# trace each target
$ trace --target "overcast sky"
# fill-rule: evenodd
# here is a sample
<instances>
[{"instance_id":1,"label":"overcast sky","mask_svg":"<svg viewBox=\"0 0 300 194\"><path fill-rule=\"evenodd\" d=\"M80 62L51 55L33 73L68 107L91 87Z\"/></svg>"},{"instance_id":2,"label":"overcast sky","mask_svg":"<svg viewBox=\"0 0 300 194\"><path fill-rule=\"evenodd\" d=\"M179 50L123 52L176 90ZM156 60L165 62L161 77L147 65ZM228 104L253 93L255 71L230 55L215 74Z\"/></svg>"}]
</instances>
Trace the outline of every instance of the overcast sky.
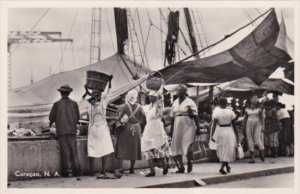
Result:
<instances>
[{"instance_id":1,"label":"overcast sky","mask_svg":"<svg viewBox=\"0 0 300 194\"><path fill-rule=\"evenodd\" d=\"M13 45L11 51L12 79L12 88L18 87L30 84L31 72L33 76L33 80L37 81L45 78L52 74L74 69L85 66L89 64L89 58L91 34L92 8L10 8L8 14L8 31L58 31L62 32L62 38L71 38L74 40L73 44L69 43L42 43ZM201 32L199 17L205 27L208 45L223 38L225 34L229 34L247 23L253 18L266 11L267 8L260 9L228 8L201 8L197 9L193 8L193 14L197 21L194 28L201 36L203 42L203 32ZM136 31L140 39L142 34L145 42L148 34L148 41L146 49L149 67L153 69L159 69L163 67L162 52L163 45L161 42L165 40L166 24L160 18L159 9L150 8L138 9L130 8L130 14L134 17ZM101 9L101 22L102 26L101 37L101 60L116 53L116 40L113 8ZM233 46L254 29L257 23L242 31L215 48L210 54L214 54L220 52ZM294 14L292 9L276 9L279 22L281 18L282 13L287 27L288 34L293 41L294 36L293 31ZM187 56L190 55L190 51L185 44L181 35L179 44L181 49L185 51ZM185 22L182 9L180 9L180 23L187 39ZM168 9L163 9L166 19L167 17ZM185 56L181 51L178 57L183 58ZM150 26L150 19L155 26ZM142 33L141 34L139 24L141 24ZM145 49L141 46L142 51ZM139 14L140 22L138 19Z\"/></svg>"}]
</instances>

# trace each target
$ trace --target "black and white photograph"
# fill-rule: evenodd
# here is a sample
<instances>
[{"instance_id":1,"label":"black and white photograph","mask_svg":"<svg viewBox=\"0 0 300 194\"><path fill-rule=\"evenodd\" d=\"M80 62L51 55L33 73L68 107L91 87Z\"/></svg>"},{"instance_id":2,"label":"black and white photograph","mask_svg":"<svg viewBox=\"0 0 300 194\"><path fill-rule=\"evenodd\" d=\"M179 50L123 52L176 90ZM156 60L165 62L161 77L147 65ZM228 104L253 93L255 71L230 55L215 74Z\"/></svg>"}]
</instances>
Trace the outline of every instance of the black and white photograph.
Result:
<instances>
[{"instance_id":1,"label":"black and white photograph","mask_svg":"<svg viewBox=\"0 0 300 194\"><path fill-rule=\"evenodd\" d=\"M299 58L294 52L299 53L299 1L152 1L54 1L2 1L1 6L1 152L0 168L1 190L5 193L21 192L25 187L27 192L44 192L39 189L71 189L76 192L80 189L92 189L93 193L105 188L105 192L128 192L117 189L139 189L132 192L153 192L155 188L164 188L163 192L181 193L192 192L236 192L246 188L243 192L278 192L298 193L299 164L299 133L295 129L298 125L294 118L295 110L300 105L296 101L299 85L295 72Z\"/></svg>"}]
</instances>

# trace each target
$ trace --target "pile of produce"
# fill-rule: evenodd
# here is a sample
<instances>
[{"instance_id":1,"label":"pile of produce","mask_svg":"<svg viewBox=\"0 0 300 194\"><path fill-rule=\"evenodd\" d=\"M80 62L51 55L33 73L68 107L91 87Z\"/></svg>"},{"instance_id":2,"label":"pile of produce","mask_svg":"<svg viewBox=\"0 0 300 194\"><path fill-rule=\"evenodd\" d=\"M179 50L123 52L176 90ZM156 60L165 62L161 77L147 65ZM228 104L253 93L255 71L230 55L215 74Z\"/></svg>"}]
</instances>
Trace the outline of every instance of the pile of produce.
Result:
<instances>
[{"instance_id":1,"label":"pile of produce","mask_svg":"<svg viewBox=\"0 0 300 194\"><path fill-rule=\"evenodd\" d=\"M19 129L9 129L8 132L8 136L20 136L18 137L23 136L36 136L36 134L33 130L29 129L21 128L17 128Z\"/></svg>"}]
</instances>

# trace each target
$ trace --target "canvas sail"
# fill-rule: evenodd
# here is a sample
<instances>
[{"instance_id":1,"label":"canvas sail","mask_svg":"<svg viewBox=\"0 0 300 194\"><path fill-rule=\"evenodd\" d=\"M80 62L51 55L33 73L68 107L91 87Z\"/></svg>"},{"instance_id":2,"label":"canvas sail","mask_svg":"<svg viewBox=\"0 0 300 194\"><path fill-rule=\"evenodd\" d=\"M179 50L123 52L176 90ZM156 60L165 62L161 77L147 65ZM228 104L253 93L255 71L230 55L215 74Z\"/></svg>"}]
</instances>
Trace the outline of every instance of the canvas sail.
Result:
<instances>
[{"instance_id":1,"label":"canvas sail","mask_svg":"<svg viewBox=\"0 0 300 194\"><path fill-rule=\"evenodd\" d=\"M175 65L169 66L161 70L160 70L167 84L192 83L194 82L207 83L221 83L245 77L249 77L253 82L259 85L263 83L280 65L288 62L291 58L285 51L280 48L276 47L276 42L278 42L278 38L284 38L284 32L279 35L280 27L273 9L266 18L245 38L233 47L221 53L208 57L190 61L186 61ZM285 41L281 41L283 44Z\"/></svg>"}]
</instances>

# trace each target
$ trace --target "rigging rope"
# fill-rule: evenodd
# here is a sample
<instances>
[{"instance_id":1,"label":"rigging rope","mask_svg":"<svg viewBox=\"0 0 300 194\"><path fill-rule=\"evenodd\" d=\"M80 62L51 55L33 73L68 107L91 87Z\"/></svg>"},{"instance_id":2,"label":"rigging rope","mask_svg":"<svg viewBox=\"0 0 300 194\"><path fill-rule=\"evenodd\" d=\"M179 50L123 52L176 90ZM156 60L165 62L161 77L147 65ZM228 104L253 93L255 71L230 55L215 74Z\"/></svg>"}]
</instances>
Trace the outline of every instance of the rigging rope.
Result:
<instances>
[{"instance_id":1,"label":"rigging rope","mask_svg":"<svg viewBox=\"0 0 300 194\"><path fill-rule=\"evenodd\" d=\"M162 46L164 42L163 43L162 35L162 31L160 34L160 39L161 47L160 45L161 50L162 64L164 63L164 51L163 46ZM160 27L162 30L162 18L163 20L162 16L163 17L162 13L161 8L159 8L160 18Z\"/></svg>"},{"instance_id":2,"label":"rigging rope","mask_svg":"<svg viewBox=\"0 0 300 194\"><path fill-rule=\"evenodd\" d=\"M184 42L191 52L192 52L192 49L188 42L188 41L183 32L181 28L179 27L180 34L181 34L184 40ZM185 53L185 55L186 55L186 54Z\"/></svg>"},{"instance_id":3,"label":"rigging rope","mask_svg":"<svg viewBox=\"0 0 300 194\"><path fill-rule=\"evenodd\" d=\"M72 23L70 29L68 33L68 37L70 37L71 34L73 29L74 24L78 14L78 10L79 11L77 7L73 20L72 19ZM63 48L62 54L59 65L61 66L63 62L64 54L65 51L68 44L69 43L65 43L64 50ZM71 43L72 45L74 44L72 43ZM61 69L62 71L62 68Z\"/></svg>"},{"instance_id":4,"label":"rigging rope","mask_svg":"<svg viewBox=\"0 0 300 194\"><path fill-rule=\"evenodd\" d=\"M140 46L139 42L140 42L138 38L138 35L135 29L135 20L132 15L130 9L129 12L129 17L130 17L133 28L132 27L135 36L137 40L138 47L140 54L141 59L141 63L142 65L145 64L144 60ZM136 64L136 68L138 71L137 75L138 77L141 71L142 66L137 66ZM140 55L137 54L136 56L134 51L133 50L134 59L135 61L135 57ZM134 40L133 42L133 35L132 38L132 47L134 50L133 44Z\"/></svg>"},{"instance_id":5,"label":"rigging rope","mask_svg":"<svg viewBox=\"0 0 300 194\"><path fill-rule=\"evenodd\" d=\"M173 65L178 64L198 54L209 48L210 48L222 42L238 32L243 29L247 27L265 15L269 12L275 9L273 8L272 8L268 10L256 18L252 21L241 27L231 33L224 36L224 38L210 45L205 48L204 48L193 54L181 60Z\"/></svg>"},{"instance_id":6,"label":"rigging rope","mask_svg":"<svg viewBox=\"0 0 300 194\"><path fill-rule=\"evenodd\" d=\"M199 41L201 48L205 47L204 46L202 43L201 37L200 36L200 32L197 25L195 15L193 9L191 9L192 15L196 29Z\"/></svg>"},{"instance_id":7,"label":"rigging rope","mask_svg":"<svg viewBox=\"0 0 300 194\"><path fill-rule=\"evenodd\" d=\"M107 9L105 9L106 15L106 20L108 27L110 37L113 49L114 53L116 53L116 50L114 46L113 41L111 30L108 19L107 14L108 16Z\"/></svg>"},{"instance_id":8,"label":"rigging rope","mask_svg":"<svg viewBox=\"0 0 300 194\"><path fill-rule=\"evenodd\" d=\"M138 11L138 9L136 9L137 16L140 30L141 37L142 39L142 43L144 48L143 53L140 54L142 54L142 58L145 56L146 65L149 70L149 64L147 56L145 43L142 29L140 19L140 15Z\"/></svg>"},{"instance_id":9,"label":"rigging rope","mask_svg":"<svg viewBox=\"0 0 300 194\"><path fill-rule=\"evenodd\" d=\"M207 36L207 32L204 24L203 19L201 15L198 10L198 8L196 11L198 18L200 22L200 24L202 28L204 34L204 38L206 46L207 46L209 45L209 41ZM208 52L210 56L210 51L211 47L209 50L208 48L206 52Z\"/></svg>"},{"instance_id":10,"label":"rigging rope","mask_svg":"<svg viewBox=\"0 0 300 194\"><path fill-rule=\"evenodd\" d=\"M250 21L254 20L253 19L251 15L247 9L244 9L244 10ZM252 25L255 26L256 24L255 25L254 21Z\"/></svg>"},{"instance_id":11,"label":"rigging rope","mask_svg":"<svg viewBox=\"0 0 300 194\"><path fill-rule=\"evenodd\" d=\"M49 7L43 14L31 28L29 31L30 32L34 30L35 28L41 21L46 15L49 11L50 9ZM21 44L19 43L17 43L17 45L13 51L10 53L12 54L16 51Z\"/></svg>"},{"instance_id":12,"label":"rigging rope","mask_svg":"<svg viewBox=\"0 0 300 194\"><path fill-rule=\"evenodd\" d=\"M81 49L77 50L76 54L75 55L74 60L78 58L80 55L81 53L82 55L85 54L86 55L88 53L84 52L81 52L81 50L85 48L84 45L88 40L90 37L86 37L79 48ZM73 63L72 62L68 64L70 65L69 66ZM88 63L88 62L89 61L85 62ZM82 57L85 58L87 57ZM72 45L73 47L73 44Z\"/></svg>"},{"instance_id":13,"label":"rigging rope","mask_svg":"<svg viewBox=\"0 0 300 194\"><path fill-rule=\"evenodd\" d=\"M260 16L261 12L257 9L259 8L255 8L255 9Z\"/></svg>"}]
</instances>

